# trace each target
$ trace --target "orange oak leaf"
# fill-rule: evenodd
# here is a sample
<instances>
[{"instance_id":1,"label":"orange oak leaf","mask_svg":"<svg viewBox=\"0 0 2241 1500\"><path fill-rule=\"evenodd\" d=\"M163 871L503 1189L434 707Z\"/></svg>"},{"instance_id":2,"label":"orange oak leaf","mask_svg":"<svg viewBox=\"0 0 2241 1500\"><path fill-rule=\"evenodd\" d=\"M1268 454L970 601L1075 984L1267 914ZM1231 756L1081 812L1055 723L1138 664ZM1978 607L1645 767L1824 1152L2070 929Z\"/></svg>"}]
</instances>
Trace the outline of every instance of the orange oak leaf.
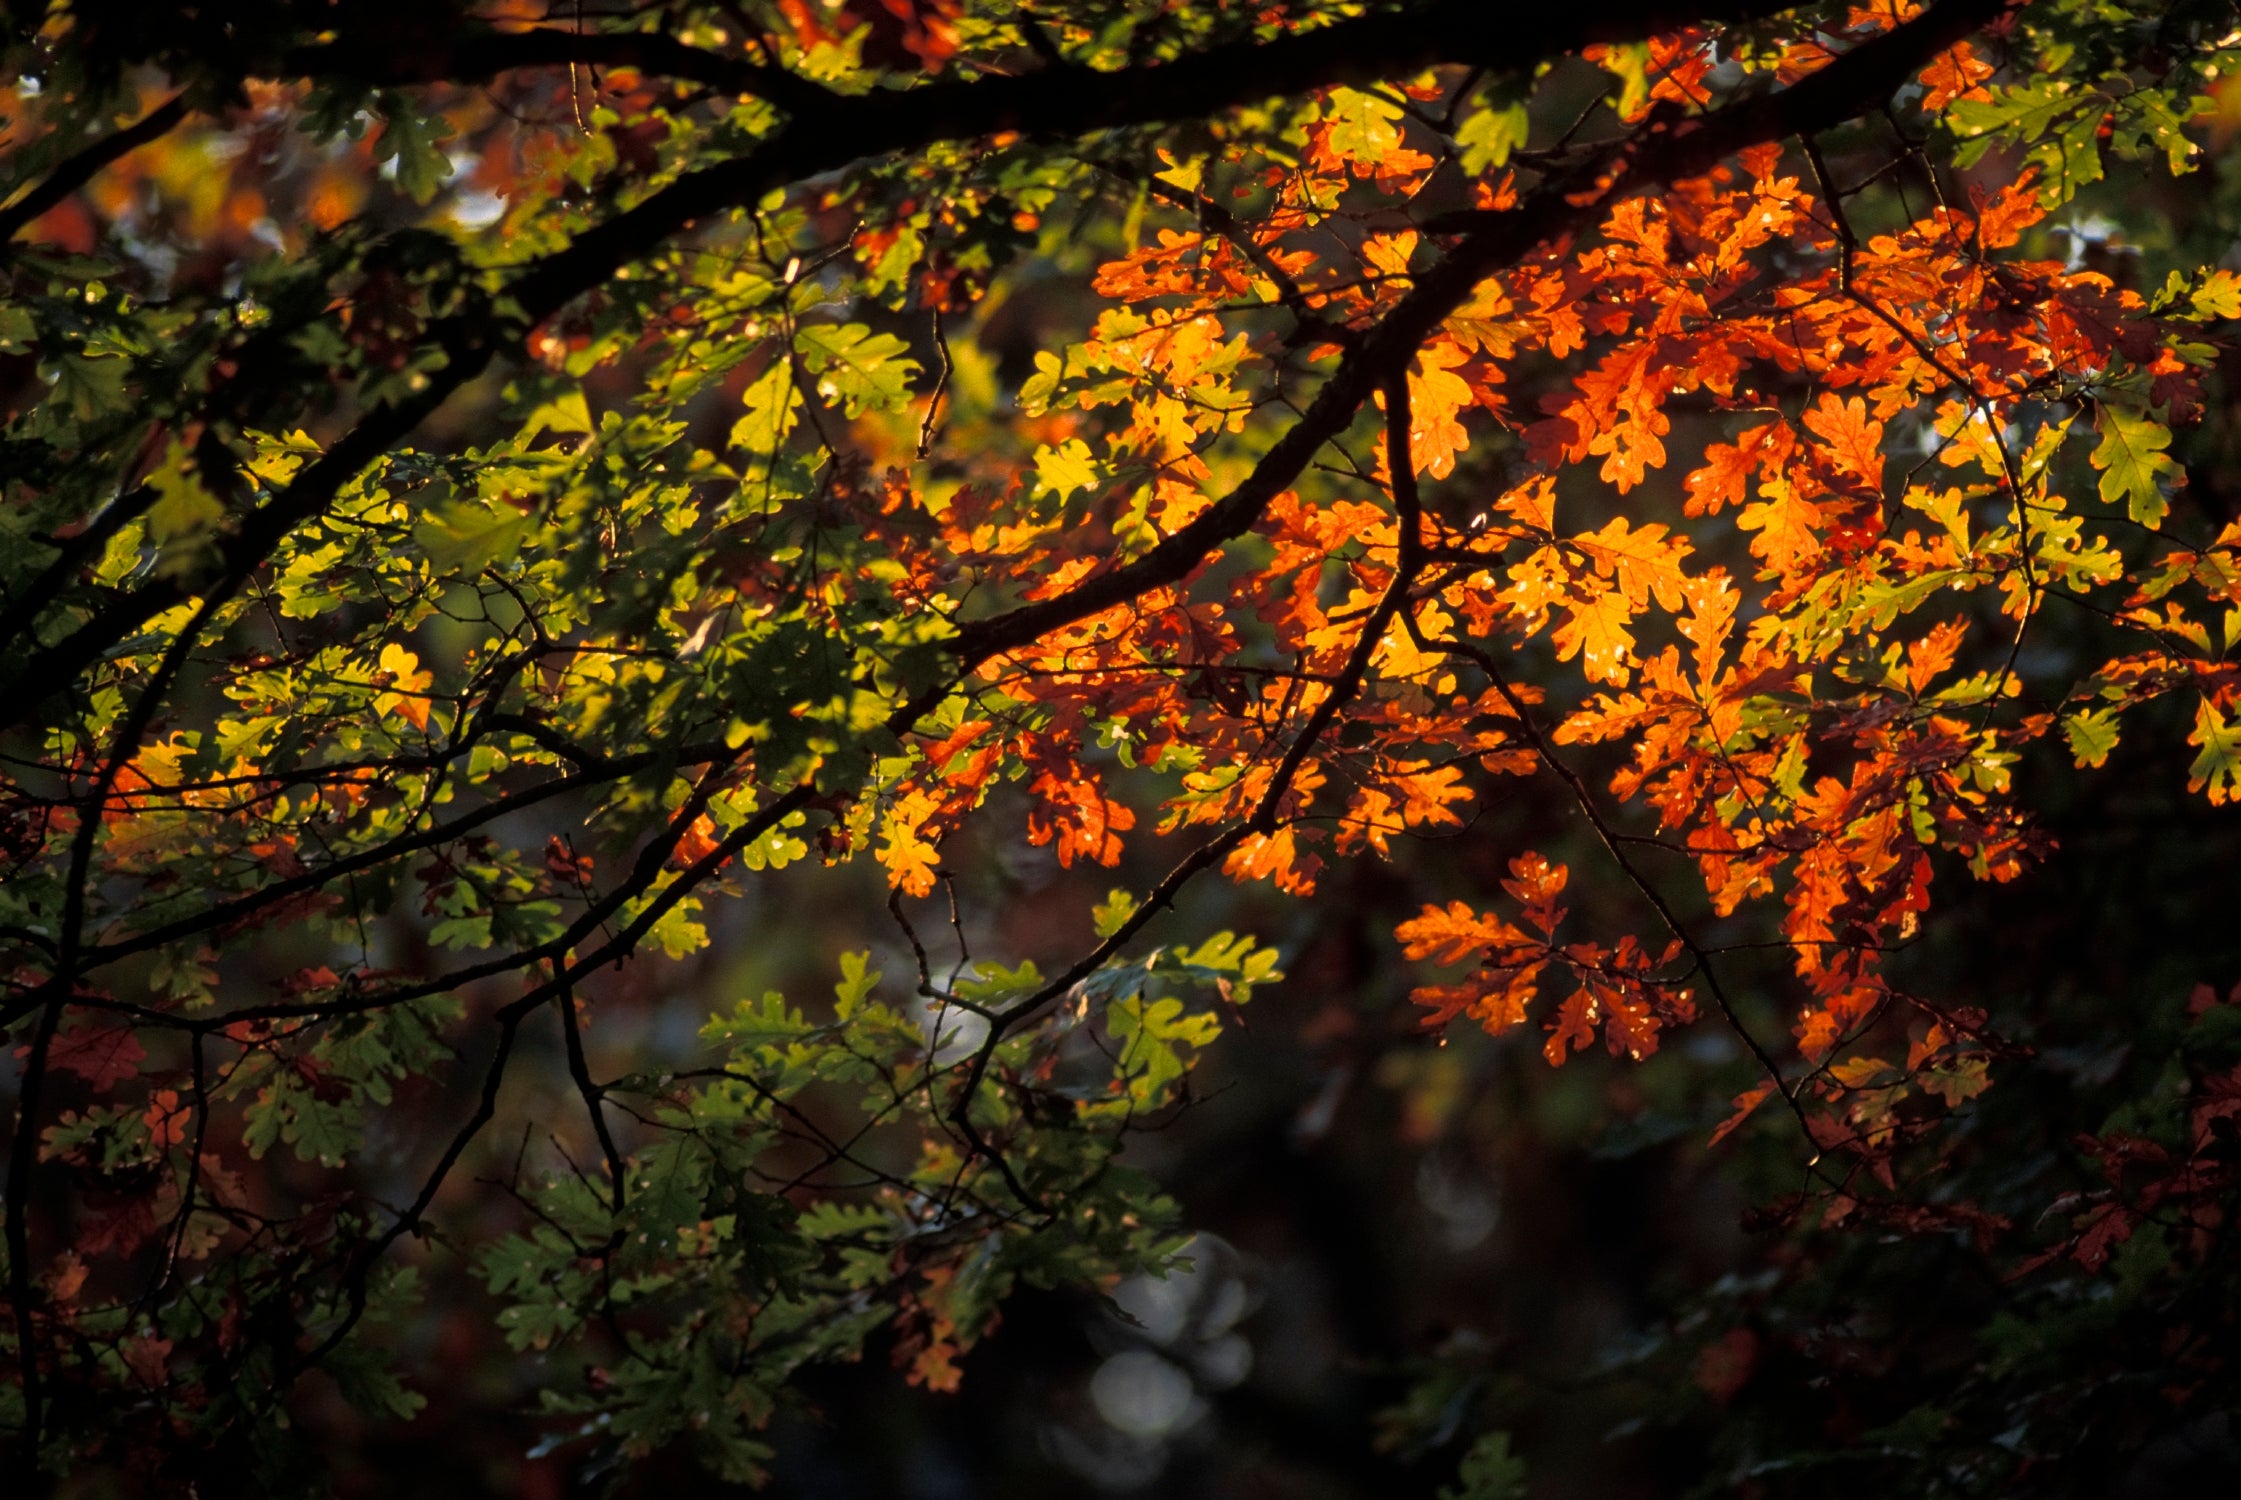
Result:
<instances>
[{"instance_id":1,"label":"orange oak leaf","mask_svg":"<svg viewBox=\"0 0 2241 1500\"><path fill-rule=\"evenodd\" d=\"M1528 940L1520 930L1496 916L1475 911L1461 901L1452 901L1444 908L1427 905L1418 916L1401 923L1396 931L1408 958L1450 964L1477 958L1503 947L1527 945Z\"/></svg>"},{"instance_id":2,"label":"orange oak leaf","mask_svg":"<svg viewBox=\"0 0 2241 1500\"><path fill-rule=\"evenodd\" d=\"M1568 1046L1572 1052L1583 1049L1594 1041L1595 1024L1600 1012L1598 998L1584 983L1562 1002L1555 1017L1548 1025L1549 1037L1544 1047L1544 1054L1551 1065L1559 1065L1566 1059Z\"/></svg>"},{"instance_id":3,"label":"orange oak leaf","mask_svg":"<svg viewBox=\"0 0 2241 1500\"><path fill-rule=\"evenodd\" d=\"M1582 672L1588 680L1622 687L1630 681L1635 639L1628 627L1636 612L1619 590L1590 587L1583 595L1577 592L1565 605L1566 617L1554 633L1558 661L1580 660Z\"/></svg>"},{"instance_id":4,"label":"orange oak leaf","mask_svg":"<svg viewBox=\"0 0 2241 1500\"><path fill-rule=\"evenodd\" d=\"M1763 474L1786 458L1795 436L1785 422L1756 425L1739 434L1733 444L1713 443L1706 448L1704 465L1690 474L1684 483L1689 496L1684 511L1691 517L1716 515L1725 507L1742 505L1747 497L1748 476L1755 467Z\"/></svg>"},{"instance_id":5,"label":"orange oak leaf","mask_svg":"<svg viewBox=\"0 0 2241 1500\"><path fill-rule=\"evenodd\" d=\"M1816 405L1803 413L1802 424L1826 442L1828 451L1841 469L1868 489L1880 492L1884 461L1880 447L1883 434L1883 423L1869 419L1865 402L1856 396L1846 401L1825 392Z\"/></svg>"},{"instance_id":6,"label":"orange oak leaf","mask_svg":"<svg viewBox=\"0 0 2241 1500\"><path fill-rule=\"evenodd\" d=\"M1776 1091L1773 1082L1762 1082L1736 1096L1732 1102L1732 1113L1713 1132L1708 1140L1715 1146L1742 1125Z\"/></svg>"}]
</instances>

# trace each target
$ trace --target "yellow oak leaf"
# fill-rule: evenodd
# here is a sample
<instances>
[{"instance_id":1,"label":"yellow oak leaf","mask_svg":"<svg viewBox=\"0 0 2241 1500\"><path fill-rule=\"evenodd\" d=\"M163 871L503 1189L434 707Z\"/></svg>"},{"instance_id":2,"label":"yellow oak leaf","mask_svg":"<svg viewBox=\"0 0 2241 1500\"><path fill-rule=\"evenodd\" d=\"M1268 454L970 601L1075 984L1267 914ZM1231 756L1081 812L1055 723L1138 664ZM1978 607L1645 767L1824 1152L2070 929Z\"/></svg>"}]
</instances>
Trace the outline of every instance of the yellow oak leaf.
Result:
<instances>
[{"instance_id":1,"label":"yellow oak leaf","mask_svg":"<svg viewBox=\"0 0 2241 1500\"><path fill-rule=\"evenodd\" d=\"M376 683L389 689L376 696L374 706L378 714L400 716L419 730L426 730L431 707L427 692L433 681L433 674L420 669L418 656L391 642L382 649Z\"/></svg>"}]
</instances>

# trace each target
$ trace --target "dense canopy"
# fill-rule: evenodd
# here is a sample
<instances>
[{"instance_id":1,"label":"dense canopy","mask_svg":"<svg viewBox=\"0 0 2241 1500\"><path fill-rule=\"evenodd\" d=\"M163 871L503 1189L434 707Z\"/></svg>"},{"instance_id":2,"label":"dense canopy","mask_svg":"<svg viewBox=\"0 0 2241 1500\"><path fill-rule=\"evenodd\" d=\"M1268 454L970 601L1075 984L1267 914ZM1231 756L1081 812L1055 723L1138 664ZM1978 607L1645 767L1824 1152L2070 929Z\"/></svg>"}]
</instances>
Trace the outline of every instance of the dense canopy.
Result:
<instances>
[{"instance_id":1,"label":"dense canopy","mask_svg":"<svg viewBox=\"0 0 2241 1500\"><path fill-rule=\"evenodd\" d=\"M870 1420L855 1361L970 1409L1004 1309L1119 1305L1086 1438L1043 1447L1109 1488L1218 1481L1180 1437L1246 1380L1218 1319L1187 1339L1143 1309L1236 1260L1181 1164L1227 1110L1273 1109L1288 1160L1397 1159L1355 1205L1369 1241L1406 1239L1411 1191L1452 1229L1486 1163L1636 1161L1608 1239L1637 1245L1660 1200L1721 1218L1624 1268L1604 1354L1481 1337L1481 1292L1355 1348L1359 1443L1283 1493L1382 1494L1380 1473L1475 1500L1554 1493L2108 1493L2124 1473L2237 1474L2231 1226L2241 1155L2241 949L2227 908L2241 770L2241 425L2227 340L2241 311L2241 16L2224 0L1886 0L1506 7L1475 0L826 0L137 4L11 6L0 106L0 1018L9 1036L0 1412L12 1466L90 1493L350 1492L390 1440L473 1456L441 1493L558 1493L682 1472L810 1486L782 1433ZM1667 1443L1657 1459L1601 1459L1570 1413Z\"/></svg>"}]
</instances>

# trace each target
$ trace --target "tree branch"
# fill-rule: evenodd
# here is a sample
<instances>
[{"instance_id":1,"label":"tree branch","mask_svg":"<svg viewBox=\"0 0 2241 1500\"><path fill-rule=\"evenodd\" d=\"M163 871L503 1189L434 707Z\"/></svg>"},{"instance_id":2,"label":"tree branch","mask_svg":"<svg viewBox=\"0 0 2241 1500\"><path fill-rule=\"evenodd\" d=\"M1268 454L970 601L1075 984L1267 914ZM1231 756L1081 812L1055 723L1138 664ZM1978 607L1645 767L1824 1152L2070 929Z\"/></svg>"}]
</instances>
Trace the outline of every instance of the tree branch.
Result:
<instances>
[{"instance_id":1,"label":"tree branch","mask_svg":"<svg viewBox=\"0 0 2241 1500\"><path fill-rule=\"evenodd\" d=\"M790 112L836 107L846 98L791 71L692 46L660 32L579 32L554 28L462 37L440 47L412 51L370 54L360 40L292 48L280 58L275 75L336 78L383 87L482 81L510 71L580 67L633 68L645 74L703 84L729 94L758 96Z\"/></svg>"},{"instance_id":2,"label":"tree branch","mask_svg":"<svg viewBox=\"0 0 2241 1500\"><path fill-rule=\"evenodd\" d=\"M0 211L0 243L13 239L15 235L69 198L103 169L134 150L163 136L184 120L188 112L183 95L178 95L143 116L139 121L85 147L59 165L37 185Z\"/></svg>"},{"instance_id":3,"label":"tree branch","mask_svg":"<svg viewBox=\"0 0 2241 1500\"><path fill-rule=\"evenodd\" d=\"M1442 60L1477 62L1498 53L1512 70L1590 43L1637 38L1674 25L1760 14L1780 7L1763 0L1744 0L1707 11L1651 0L1517 14L1491 11L1476 0L1446 0L1265 42L1227 44L1174 62L1106 71L1071 69L890 90L803 107L775 134L742 157L688 173L528 268L495 300L429 328L428 340L444 357L417 393L379 405L221 543L215 563L203 575L166 576L113 596L64 639L36 652L0 686L0 729L22 724L111 648L159 613L255 569L292 530L323 513L343 488L484 370L498 353L516 349L539 322L686 229L785 186L867 159L1010 130L1058 138L1197 117L1270 97L1408 71ZM1382 371L1415 347L1404 325L1368 365L1343 369L1316 404L1323 421L1277 449L1293 473L1347 419ZM1280 485L1218 507L1190 537L1189 548L1164 547L1152 572L1179 579L1205 551L1245 530ZM1454 257L1450 303L1414 300L1425 333L1485 274L1467 249ZM1049 628L1025 611L1010 629L983 630L967 665ZM1478 257L1494 265L1515 235L1490 230ZM1093 583L1082 596L1101 599L1114 588ZM1985 0L1948 0L1948 6L1983 5Z\"/></svg>"},{"instance_id":4,"label":"tree branch","mask_svg":"<svg viewBox=\"0 0 2241 1500\"><path fill-rule=\"evenodd\" d=\"M1828 128L1878 105L1925 62L2008 7L2012 0L1948 0L1847 54L1786 90L1725 107L1669 130L1629 139L1547 182L1517 210L1450 215L1432 227L1469 232L1442 263L1425 273L1360 346L1343 358L1305 412L1231 493L1141 557L1085 581L1067 593L965 625L950 646L966 669L1155 588L1179 583L1218 548L1248 531L1275 496L1296 482L1317 451L1347 428L1370 391L1413 356L1418 346L1491 274L1553 240L1585 231L1618 202L1707 171L1726 157L1751 146ZM1606 181L1609 185L1583 198L1582 186Z\"/></svg>"}]
</instances>

